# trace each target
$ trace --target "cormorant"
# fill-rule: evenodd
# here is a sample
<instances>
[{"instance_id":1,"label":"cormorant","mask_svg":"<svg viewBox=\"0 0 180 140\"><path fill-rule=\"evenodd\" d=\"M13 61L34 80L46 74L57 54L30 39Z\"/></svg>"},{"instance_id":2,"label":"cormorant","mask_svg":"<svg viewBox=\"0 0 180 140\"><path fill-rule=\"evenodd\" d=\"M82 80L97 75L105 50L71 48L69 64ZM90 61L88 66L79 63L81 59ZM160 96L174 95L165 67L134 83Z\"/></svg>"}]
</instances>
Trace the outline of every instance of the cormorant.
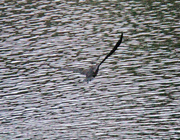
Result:
<instances>
[{"instance_id":1,"label":"cormorant","mask_svg":"<svg viewBox=\"0 0 180 140\"><path fill-rule=\"evenodd\" d=\"M59 68L60 70L64 70L73 71L73 72L82 74L86 75L86 79L83 80L87 82L87 83L96 77L98 73L99 69L99 68L104 61L115 52L120 45L122 41L123 35L123 33L121 33L121 36L119 40L113 48L107 55L100 63L90 67L90 68L85 70L82 68L69 68L67 67L63 68Z\"/></svg>"}]
</instances>

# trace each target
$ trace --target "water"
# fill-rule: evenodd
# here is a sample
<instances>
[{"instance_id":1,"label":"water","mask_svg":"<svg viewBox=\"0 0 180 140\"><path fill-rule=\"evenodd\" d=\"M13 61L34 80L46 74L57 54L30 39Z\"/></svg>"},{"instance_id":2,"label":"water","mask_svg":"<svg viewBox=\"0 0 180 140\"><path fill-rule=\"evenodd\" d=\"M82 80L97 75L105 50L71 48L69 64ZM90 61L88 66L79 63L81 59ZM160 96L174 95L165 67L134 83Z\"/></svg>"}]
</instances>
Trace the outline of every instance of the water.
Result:
<instances>
[{"instance_id":1,"label":"water","mask_svg":"<svg viewBox=\"0 0 180 140\"><path fill-rule=\"evenodd\" d=\"M162 2L140 1L125 1L121 2L113 1L90 2L86 1L43 1L39 2L31 1L20 1L16 2L8 1L2 1L0 7L1 11L0 24L0 103L0 138L5 140L18 139L61 139L65 140L74 139L91 140L112 139L116 140L123 139L178 139L180 136L180 93L180 84L179 36L180 32L179 23L179 1L166 1ZM122 31L124 34L123 42L116 52L101 66L97 77L88 84L82 82L86 76L68 71L60 70L61 67L80 68L87 68L92 65L90 61L100 62L119 39Z\"/></svg>"}]
</instances>

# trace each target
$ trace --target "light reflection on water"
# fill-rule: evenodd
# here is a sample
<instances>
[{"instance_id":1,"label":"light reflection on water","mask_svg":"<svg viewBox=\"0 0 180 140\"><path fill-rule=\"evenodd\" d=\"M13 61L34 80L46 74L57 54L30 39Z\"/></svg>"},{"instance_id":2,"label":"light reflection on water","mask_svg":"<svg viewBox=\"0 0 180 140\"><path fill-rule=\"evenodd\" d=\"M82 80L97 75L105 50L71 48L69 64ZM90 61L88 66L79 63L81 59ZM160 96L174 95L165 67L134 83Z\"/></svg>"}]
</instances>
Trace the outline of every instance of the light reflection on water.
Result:
<instances>
[{"instance_id":1,"label":"light reflection on water","mask_svg":"<svg viewBox=\"0 0 180 140\"><path fill-rule=\"evenodd\" d=\"M3 2L1 8L0 28L1 26L0 57L0 79L1 77L0 87L1 91L0 96L0 121L1 125L0 130L0 138L5 139L163 139L168 139L172 138L177 139L180 133L179 126L180 105L179 98L180 83L179 74L179 47L178 37L179 33L178 16L178 1L170 2L148 2L144 1L138 2L133 1L127 2L77 2L69 1L63 2L59 1L27 2L20 1L18 2ZM85 76L69 71L63 71L59 68L67 66L71 68L87 68L91 65L91 61L100 62L109 51L119 38L121 32L125 32L123 42L114 55L109 58L102 66L98 75L93 81L88 84L82 82Z\"/></svg>"}]
</instances>

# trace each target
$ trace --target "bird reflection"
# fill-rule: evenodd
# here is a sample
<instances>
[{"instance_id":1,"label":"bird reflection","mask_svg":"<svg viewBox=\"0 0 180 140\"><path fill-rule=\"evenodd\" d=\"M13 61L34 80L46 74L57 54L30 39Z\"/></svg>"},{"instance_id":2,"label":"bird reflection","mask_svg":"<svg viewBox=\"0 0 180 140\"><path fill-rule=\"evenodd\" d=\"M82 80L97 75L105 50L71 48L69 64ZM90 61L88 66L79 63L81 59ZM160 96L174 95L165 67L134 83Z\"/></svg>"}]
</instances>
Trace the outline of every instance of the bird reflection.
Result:
<instances>
[{"instance_id":1,"label":"bird reflection","mask_svg":"<svg viewBox=\"0 0 180 140\"><path fill-rule=\"evenodd\" d=\"M122 41L123 35L123 33L122 33L120 38L116 44L113 48L100 63L90 67L89 69L77 68L78 69L72 68L67 68L69 67L61 68L61 70L65 70L72 71L76 73L80 73L81 74L86 75L86 79L85 77L84 82L88 82L87 83L92 80L97 76L99 69L102 63L110 56L115 52L120 45Z\"/></svg>"}]
</instances>

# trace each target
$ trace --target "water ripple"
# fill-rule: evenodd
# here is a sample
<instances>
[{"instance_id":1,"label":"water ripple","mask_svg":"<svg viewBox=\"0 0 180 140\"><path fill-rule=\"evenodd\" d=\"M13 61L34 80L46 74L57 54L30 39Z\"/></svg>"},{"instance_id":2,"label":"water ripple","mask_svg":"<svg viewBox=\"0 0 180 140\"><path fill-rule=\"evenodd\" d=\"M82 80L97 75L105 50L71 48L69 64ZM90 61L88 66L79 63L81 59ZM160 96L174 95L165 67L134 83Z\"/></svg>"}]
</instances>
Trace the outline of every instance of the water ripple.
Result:
<instances>
[{"instance_id":1,"label":"water ripple","mask_svg":"<svg viewBox=\"0 0 180 140\"><path fill-rule=\"evenodd\" d=\"M180 87L179 71L180 67L179 54L179 38L178 1L171 2L139 1L124 1L120 3L113 1L69 1L48 1L38 2L24 1L12 2L14 1L1 2L0 23L0 62L0 92L0 139L7 139L90 139L178 139L180 134L179 127L179 118L180 114L179 103L180 97L179 93ZM100 68L98 75L93 81L88 84L82 82L85 76L68 70L62 70L66 66L70 70L80 68L88 68L92 65L90 61L100 62L111 49L121 35L124 31L123 43L118 49Z\"/></svg>"}]
</instances>

